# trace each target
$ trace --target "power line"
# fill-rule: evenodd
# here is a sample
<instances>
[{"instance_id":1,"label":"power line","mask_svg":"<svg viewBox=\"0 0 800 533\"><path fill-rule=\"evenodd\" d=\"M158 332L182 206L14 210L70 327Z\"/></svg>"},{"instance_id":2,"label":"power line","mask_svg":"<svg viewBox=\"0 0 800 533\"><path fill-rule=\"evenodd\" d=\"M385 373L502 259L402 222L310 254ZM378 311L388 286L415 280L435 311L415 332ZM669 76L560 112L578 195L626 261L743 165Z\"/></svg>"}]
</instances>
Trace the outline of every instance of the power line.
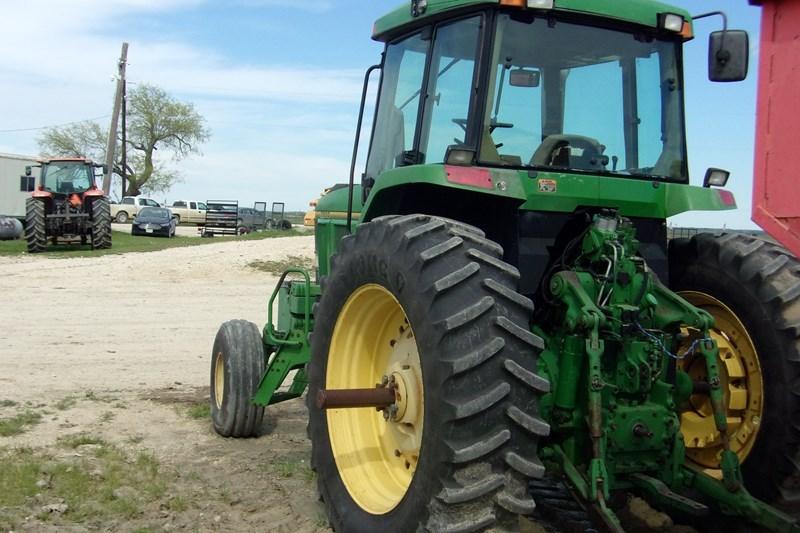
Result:
<instances>
[{"instance_id":1,"label":"power line","mask_svg":"<svg viewBox=\"0 0 800 533\"><path fill-rule=\"evenodd\" d=\"M112 115L104 115L101 116L85 119L47 126L28 128L0 130L0 134L3 133L12 133L21 132L34 131L66 126L76 124L98 120L110 117Z\"/></svg>"}]
</instances>

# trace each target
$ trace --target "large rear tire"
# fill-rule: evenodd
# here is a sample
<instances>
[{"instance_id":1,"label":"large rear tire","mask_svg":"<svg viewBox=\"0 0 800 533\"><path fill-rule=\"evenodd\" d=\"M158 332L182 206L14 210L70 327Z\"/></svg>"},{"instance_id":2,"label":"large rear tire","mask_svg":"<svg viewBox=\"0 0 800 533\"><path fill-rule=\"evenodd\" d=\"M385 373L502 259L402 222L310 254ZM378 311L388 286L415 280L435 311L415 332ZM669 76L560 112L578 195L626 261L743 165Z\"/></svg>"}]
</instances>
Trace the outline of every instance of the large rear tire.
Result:
<instances>
[{"instance_id":1,"label":"large rear tire","mask_svg":"<svg viewBox=\"0 0 800 533\"><path fill-rule=\"evenodd\" d=\"M342 238L316 308L309 376L309 432L312 443L312 464L318 475L318 487L334 530L352 533L383 531L427 531L472 532L498 526L516 527L519 514L530 514L536 506L527 489L529 479L543 476L544 468L537 457L537 440L549 432L549 426L538 417L537 396L549 390L549 383L534 373L542 341L529 330L532 302L516 292L520 272L501 260L503 249L474 227L427 215L385 216L360 226L356 234ZM386 374L402 384L398 411L387 418L373 408L320 410L314 403L318 390L372 387Z\"/></svg>"},{"instance_id":2,"label":"large rear tire","mask_svg":"<svg viewBox=\"0 0 800 533\"><path fill-rule=\"evenodd\" d=\"M91 229L92 235L92 249L109 249L112 245L110 205L107 198L95 198L92 203L92 225Z\"/></svg>"},{"instance_id":3,"label":"large rear tire","mask_svg":"<svg viewBox=\"0 0 800 533\"><path fill-rule=\"evenodd\" d=\"M242 320L233 320L223 323L215 338L211 359L210 396L211 415L215 431L222 436L241 438L257 436L263 419L264 406L254 405L251 401L257 390L264 373L266 362L261 334L255 324Z\"/></svg>"},{"instance_id":4,"label":"large rear tire","mask_svg":"<svg viewBox=\"0 0 800 533\"><path fill-rule=\"evenodd\" d=\"M757 497L769 502L800 501L798 452L800 448L800 263L784 248L760 238L739 234L700 234L690 239L675 239L670 246L670 287L692 303L708 311L715 317L716 325L712 333L720 347L722 380L725 386L732 448L740 457L746 487ZM692 397L693 408L682 416L682 427L689 457L703 467L714 468L722 445L711 421L703 418L710 416L704 398ZM711 431L692 429L693 424L710 427ZM692 359L683 363L692 374Z\"/></svg>"},{"instance_id":5,"label":"large rear tire","mask_svg":"<svg viewBox=\"0 0 800 533\"><path fill-rule=\"evenodd\" d=\"M32 198L26 199L26 215L25 234L27 245L27 251L30 253L39 253L45 251L47 244L45 206L43 201Z\"/></svg>"}]
</instances>

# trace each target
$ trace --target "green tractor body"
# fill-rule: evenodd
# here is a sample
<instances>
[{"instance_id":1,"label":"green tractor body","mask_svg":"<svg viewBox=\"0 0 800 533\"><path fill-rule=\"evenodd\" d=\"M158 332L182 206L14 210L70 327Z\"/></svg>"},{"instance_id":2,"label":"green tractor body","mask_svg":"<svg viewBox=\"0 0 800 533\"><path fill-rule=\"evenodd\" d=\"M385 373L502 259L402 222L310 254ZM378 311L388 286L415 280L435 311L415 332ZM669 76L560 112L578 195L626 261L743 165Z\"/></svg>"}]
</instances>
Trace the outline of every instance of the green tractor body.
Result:
<instances>
[{"instance_id":1,"label":"green tractor body","mask_svg":"<svg viewBox=\"0 0 800 533\"><path fill-rule=\"evenodd\" d=\"M724 211L737 208L733 197L710 172L702 188L689 185L683 110L682 44L693 37L691 16L678 8L647 0L596 2L584 0L412 0L376 22L373 37L387 43L366 170L359 185L332 190L316 204L317 278L299 270L284 273L270 300L268 323L259 343L253 327L235 338L233 325L220 329L212 358L212 412L217 431L226 436L252 436L266 405L308 393L312 458L331 523L342 531L477 531L513 525L516 515L532 516L566 530L586 530L593 523L620 531L615 494L639 493L656 506L704 521L717 510L778 531L798 531L796 520L767 504L791 500L798 436L789 421L800 406L790 385L797 376L800 293L797 259L770 242L734 234L668 240L666 218L690 211ZM747 43L730 31L725 49L718 32L711 37L710 78L723 82L743 78Z\"/></svg>"}]
</instances>

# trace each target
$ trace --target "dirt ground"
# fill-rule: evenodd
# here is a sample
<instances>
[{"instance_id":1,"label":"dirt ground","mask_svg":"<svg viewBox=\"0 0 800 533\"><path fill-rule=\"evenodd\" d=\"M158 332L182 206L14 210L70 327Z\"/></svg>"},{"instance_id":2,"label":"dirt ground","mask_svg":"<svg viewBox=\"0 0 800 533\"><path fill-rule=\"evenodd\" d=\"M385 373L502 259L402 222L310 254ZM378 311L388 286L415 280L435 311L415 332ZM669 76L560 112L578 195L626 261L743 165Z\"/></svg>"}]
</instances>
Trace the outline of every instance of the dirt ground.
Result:
<instances>
[{"instance_id":1,"label":"dirt ground","mask_svg":"<svg viewBox=\"0 0 800 533\"><path fill-rule=\"evenodd\" d=\"M213 244L146 253L87 258L0 257L0 421L33 417L18 435L0 437L0 447L8 458L26 454L45 464L36 472L38 493L14 506L0 504L0 530L59 531L107 530L144 532L165 530L302 532L327 531L308 464L309 445L305 435L305 408L300 399L269 408L260 439L227 440L214 435L207 414L210 345L221 322L241 317L262 325L266 319L266 300L277 279L273 275L246 267L250 261L276 259L289 255L313 257L313 236ZM96 485L113 491L108 509L92 509L87 503L49 484L46 464L68 464L69 471L100 462L110 471ZM129 462L140 453L152 454L158 465L158 490L148 497L149 484L138 478L119 486L116 464L107 463L109 448ZM131 500L133 507L120 508L120 502ZM10 473L5 483L15 482Z\"/></svg>"},{"instance_id":2,"label":"dirt ground","mask_svg":"<svg viewBox=\"0 0 800 533\"><path fill-rule=\"evenodd\" d=\"M123 531L141 533L160 531L259 531L274 533L330 531L316 493L314 477L309 466L310 445L305 435L306 411L301 399L269 407L259 439L226 440L213 433L208 414L209 353L218 326L227 319L244 318L262 326L266 319L266 301L278 278L272 274L246 266L250 263L314 257L312 235L251 241L228 242L143 253L67 259L34 256L0 257L0 491L0 531ZM646 511L634 530L678 531L663 514ZM544 531L526 522L523 531Z\"/></svg>"}]
</instances>

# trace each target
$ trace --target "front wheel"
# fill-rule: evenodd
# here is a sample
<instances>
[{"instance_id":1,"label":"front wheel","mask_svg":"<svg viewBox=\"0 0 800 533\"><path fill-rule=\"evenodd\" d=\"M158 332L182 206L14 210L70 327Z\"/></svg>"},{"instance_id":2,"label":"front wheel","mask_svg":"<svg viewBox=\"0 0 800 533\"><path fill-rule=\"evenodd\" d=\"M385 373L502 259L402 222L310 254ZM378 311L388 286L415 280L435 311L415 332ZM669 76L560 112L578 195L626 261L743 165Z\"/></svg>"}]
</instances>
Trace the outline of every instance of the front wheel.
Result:
<instances>
[{"instance_id":1,"label":"front wheel","mask_svg":"<svg viewBox=\"0 0 800 533\"><path fill-rule=\"evenodd\" d=\"M223 323L215 338L211 361L210 388L210 400L211 414L215 431L225 437L249 437L256 436L260 428L264 412L264 406L254 405L251 401L257 390L264 373L266 360L261 336L257 326L250 322L242 320L233 320Z\"/></svg>"},{"instance_id":2,"label":"front wheel","mask_svg":"<svg viewBox=\"0 0 800 533\"><path fill-rule=\"evenodd\" d=\"M709 312L716 321L710 333L719 346L721 378L725 393L731 448L739 456L746 485L755 496L766 501L800 501L800 467L796 460L800 445L800 399L797 392L800 388L800 263L785 249L763 239L740 234L700 234L690 239L675 239L670 244L670 287L692 304ZM718 469L722 442L715 426L708 398L698 395L692 397L681 417L681 427L690 460L705 468ZM705 364L697 357L692 356L680 363L693 379L704 379Z\"/></svg>"},{"instance_id":3,"label":"front wheel","mask_svg":"<svg viewBox=\"0 0 800 533\"><path fill-rule=\"evenodd\" d=\"M115 217L115 222L118 223L122 224L126 223L129 219L129 217L128 213L124 211L119 211Z\"/></svg>"},{"instance_id":4,"label":"front wheel","mask_svg":"<svg viewBox=\"0 0 800 533\"><path fill-rule=\"evenodd\" d=\"M361 225L355 235L345 237L331 263L331 274L323 280L322 296L316 311L309 375L309 432L312 443L312 464L318 475L318 486L334 530L355 533L381 531L480 531L516 523L518 514L530 514L536 507L527 490L528 479L542 476L544 468L537 458L537 439L549 433L549 426L538 417L537 396L549 390L549 383L534 373L541 340L528 329L532 303L515 291L520 273L502 260L502 248L476 228L432 216L412 215L382 218ZM400 398L388 409L363 408L320 410L313 401L321 389L369 388L387 380L396 386Z\"/></svg>"}]
</instances>

